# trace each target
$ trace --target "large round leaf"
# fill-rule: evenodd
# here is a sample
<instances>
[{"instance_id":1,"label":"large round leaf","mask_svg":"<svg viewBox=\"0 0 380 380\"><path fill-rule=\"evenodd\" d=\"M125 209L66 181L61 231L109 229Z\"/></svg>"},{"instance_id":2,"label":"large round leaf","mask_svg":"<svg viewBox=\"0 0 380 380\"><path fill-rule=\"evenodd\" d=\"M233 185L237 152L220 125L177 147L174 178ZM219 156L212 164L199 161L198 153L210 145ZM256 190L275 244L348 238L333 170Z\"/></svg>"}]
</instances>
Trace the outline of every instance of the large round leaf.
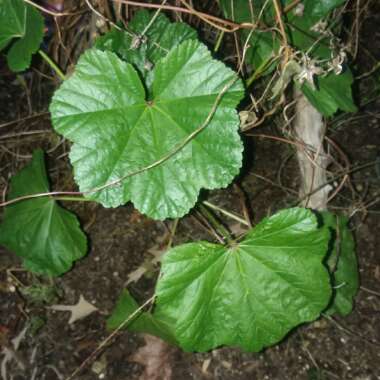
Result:
<instances>
[{"instance_id":1,"label":"large round leaf","mask_svg":"<svg viewBox=\"0 0 380 380\"><path fill-rule=\"evenodd\" d=\"M201 187L209 189L228 186L241 167L242 145L238 132L239 121L235 108L244 94L241 81L236 81L224 95L214 114L213 110L219 95L236 78L236 74L221 63L212 59L208 49L198 41L188 40L172 50L166 57L159 61L153 72L152 99L146 99L144 87L135 69L129 64L122 61L113 53L90 49L81 58L72 77L65 82L56 93L50 108L55 129L74 143L70 155L74 168L76 181L83 192L91 191L124 177L119 186L110 186L86 195L108 207L115 207L131 200L139 210L153 218L160 219L183 216L194 205ZM190 135L204 124L210 114L214 116L206 128L182 148L178 148ZM174 152L172 156L154 167L132 176L128 175L159 161Z\"/></svg>"},{"instance_id":2,"label":"large round leaf","mask_svg":"<svg viewBox=\"0 0 380 380\"><path fill-rule=\"evenodd\" d=\"M331 296L331 290L328 271L322 263L327 250L330 235L328 229L319 229L316 218L310 210L296 208L283 211L262 221L259 225L248 233L244 241L229 248L205 242L187 244L174 248L164 256L161 275L157 287L157 305L154 316L159 320L171 321L174 325L174 334L179 343L186 351L206 351L222 345L240 346L247 351L257 351L280 340L294 327L301 323L314 320L327 305Z\"/></svg>"}]
</instances>

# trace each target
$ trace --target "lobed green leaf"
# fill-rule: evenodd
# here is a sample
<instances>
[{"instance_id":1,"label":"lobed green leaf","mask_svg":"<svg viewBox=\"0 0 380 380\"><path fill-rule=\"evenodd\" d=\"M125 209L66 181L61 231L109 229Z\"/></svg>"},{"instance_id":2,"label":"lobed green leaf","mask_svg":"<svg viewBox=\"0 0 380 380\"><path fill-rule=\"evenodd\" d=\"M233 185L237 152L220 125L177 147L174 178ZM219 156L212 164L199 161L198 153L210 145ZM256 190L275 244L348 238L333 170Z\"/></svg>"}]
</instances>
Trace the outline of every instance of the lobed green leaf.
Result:
<instances>
[{"instance_id":1,"label":"lobed green leaf","mask_svg":"<svg viewBox=\"0 0 380 380\"><path fill-rule=\"evenodd\" d=\"M61 275L70 269L74 261L78 260L86 254L87 247L86 238L80 228L77 218L70 212L59 206L50 196L25 200L5 207L3 222L0 226L0 244L5 246L23 259L25 268L33 272L53 276ZM11 189L9 195L9 200L28 195L49 192L49 187L45 169L42 150L36 150L33 155L33 161L11 179Z\"/></svg>"},{"instance_id":2,"label":"lobed green leaf","mask_svg":"<svg viewBox=\"0 0 380 380\"><path fill-rule=\"evenodd\" d=\"M92 192L86 196L108 207L116 207L131 200L138 209L152 218L161 219L184 216L195 203L201 188L211 189L228 186L241 167L243 146L238 133L239 119L235 108L244 94L242 83L233 72L220 62L213 60L207 48L197 40L187 40L171 50L169 54L158 62L153 71L153 80L151 88L151 98L147 98L144 87L137 72L132 65L122 61L114 53L93 49L88 51L80 58L74 74L55 93L50 108L54 129L73 142L70 158L74 167L75 177L82 193L103 187L100 191ZM204 125L204 129L185 144L186 139ZM229 87L216 108L218 95ZM119 182L117 186L106 186L115 181Z\"/></svg>"},{"instance_id":3,"label":"lobed green leaf","mask_svg":"<svg viewBox=\"0 0 380 380\"><path fill-rule=\"evenodd\" d=\"M319 229L316 218L311 211L304 209L290 209L284 210L269 218L264 219L260 224L250 231L242 242L231 248L205 242L192 243L173 248L164 256L161 273L156 290L157 300L154 314L155 318L172 321L175 336L182 348L188 351L206 351L222 345L239 346L248 351L258 351L281 340L291 329L302 323L316 319L327 305L331 296L331 290L328 272L322 262L326 253L330 234L327 229Z\"/></svg>"}]
</instances>

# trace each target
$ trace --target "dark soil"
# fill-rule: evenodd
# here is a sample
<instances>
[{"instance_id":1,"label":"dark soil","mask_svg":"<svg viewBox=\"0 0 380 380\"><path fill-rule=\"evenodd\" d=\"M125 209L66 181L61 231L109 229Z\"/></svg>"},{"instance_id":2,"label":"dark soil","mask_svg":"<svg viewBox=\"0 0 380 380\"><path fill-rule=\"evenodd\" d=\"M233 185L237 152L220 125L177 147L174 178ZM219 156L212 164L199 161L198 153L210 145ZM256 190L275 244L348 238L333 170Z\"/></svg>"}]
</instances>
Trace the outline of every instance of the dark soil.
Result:
<instances>
[{"instance_id":1,"label":"dark soil","mask_svg":"<svg viewBox=\"0 0 380 380\"><path fill-rule=\"evenodd\" d=\"M12 253L0 247L0 343L5 347L27 324L41 322L40 329L29 329L27 338L22 341L17 353L25 369L13 362L8 367L8 374L13 380L30 379L45 380L65 379L90 355L109 334L105 328L105 321L112 309L131 272L154 257L148 251L164 249L169 239L173 222L155 222L138 213L131 204L115 209L105 209L98 205L65 202L65 206L77 214L91 243L88 255L77 263L72 271L51 282L22 271L21 261ZM371 380L380 379L380 258L378 248L380 244L380 205L373 202L380 197L380 174L373 165L352 174L353 191L346 185L331 203L331 210L351 215L355 233L361 278L361 287L357 297L354 311L347 317L321 318L316 322L297 328L281 343L260 353L246 353L234 348L221 348L205 354L190 354L176 350L172 359L173 379L264 380L305 380L342 379ZM294 205L297 201L298 172L291 147L281 142L258 137L247 140L247 148L253 152L239 181L239 189L235 186L208 194L210 200L221 207L241 213L245 197L254 223L282 208ZM52 184L55 189L75 189L67 158L68 144L56 145L59 141L50 128L48 115L41 116L0 128L0 185L3 192L10 176L27 163L34 148L41 147L50 152L47 157ZM380 135L380 99L369 103L354 116L343 118L329 125L329 135L347 155L353 167L375 161L379 157ZM91 380L101 378L113 380L138 380L144 367L131 361L131 356L145 343L141 335L123 330L76 378L83 380ZM51 94L52 84L44 82L37 72L24 75L29 93L16 77L2 68L0 80L0 124L19 119L29 114L28 102L34 113L45 111L49 99L39 94ZM81 295L99 308L97 312L69 326L67 313L51 311L46 304L33 301L21 293L23 286L37 285L53 286L54 292L47 304L75 304ZM196 214L192 213L179 222L173 241L174 245L199 239L213 240L214 236L199 224ZM152 295L158 269L150 270L136 283L132 283L127 287L141 303ZM376 13L364 23L363 36L375 35L380 21ZM272 126L263 126L257 134L279 135L277 129ZM374 45L367 47L375 57L380 53L379 35ZM100 375L94 370L94 362L105 365ZM359 93L368 93L373 83L369 81ZM44 131L37 135L19 134L35 130ZM363 67L372 65L363 53ZM227 220L232 228L238 228L235 224ZM6 138L11 133L16 137Z\"/></svg>"}]
</instances>

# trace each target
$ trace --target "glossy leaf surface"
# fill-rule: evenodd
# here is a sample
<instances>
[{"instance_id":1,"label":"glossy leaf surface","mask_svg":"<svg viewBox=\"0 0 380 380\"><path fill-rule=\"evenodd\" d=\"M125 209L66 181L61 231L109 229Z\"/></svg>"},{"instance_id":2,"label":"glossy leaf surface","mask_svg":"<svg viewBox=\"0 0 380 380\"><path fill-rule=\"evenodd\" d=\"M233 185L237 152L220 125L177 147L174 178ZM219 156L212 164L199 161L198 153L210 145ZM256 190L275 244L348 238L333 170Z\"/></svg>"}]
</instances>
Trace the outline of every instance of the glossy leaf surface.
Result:
<instances>
[{"instance_id":1,"label":"glossy leaf surface","mask_svg":"<svg viewBox=\"0 0 380 380\"><path fill-rule=\"evenodd\" d=\"M157 302L155 313L156 318L173 322L175 335L182 348L189 351L206 351L222 345L239 346L248 351L258 351L281 340L290 330L301 323L314 320L330 301L331 291L328 272L322 263L327 250L330 234L327 229L318 229L316 217L311 211L304 209L289 209L265 219L245 236L243 241L230 248L205 242L192 243L173 248L164 256L161 275L156 288Z\"/></svg>"},{"instance_id":2,"label":"glossy leaf surface","mask_svg":"<svg viewBox=\"0 0 380 380\"><path fill-rule=\"evenodd\" d=\"M42 41L44 22L43 18L37 10L32 6L26 3L22 0L0 0L0 50L8 45L13 38L17 39L10 48L7 54L8 65L12 71L22 71L29 67L32 55L37 51Z\"/></svg>"},{"instance_id":3,"label":"glossy leaf surface","mask_svg":"<svg viewBox=\"0 0 380 380\"><path fill-rule=\"evenodd\" d=\"M237 75L221 63L212 59L208 49L197 40L188 40L172 50L167 56L159 61L153 72L152 98L148 100L143 85L137 72L132 65L122 61L113 53L94 49L86 52L79 61L72 77L65 81L55 94L50 109L54 126L57 132L74 142L70 155L74 169L76 181L83 192L100 187L123 178L119 186L109 186L87 196L109 207L116 207L131 200L138 209L152 218L163 219L170 217L179 217L187 213L196 201L201 188L210 189L227 186L239 171L242 159L242 143L238 133L239 119L235 108L243 96L243 87L239 79L230 87ZM204 125L208 125L185 145L181 145L193 133ZM228 88L217 108L218 95ZM211 114L211 122L205 124ZM139 174L127 176L140 170Z\"/></svg>"},{"instance_id":4,"label":"glossy leaf surface","mask_svg":"<svg viewBox=\"0 0 380 380\"><path fill-rule=\"evenodd\" d=\"M0 227L0 243L24 259L24 266L30 271L47 275L56 276L64 273L70 269L74 261L78 260L86 254L87 247L86 238L80 228L77 218L70 212L59 206L56 201L48 197L43 197L23 201L7 206L4 213L3 222ZM45 170L43 153L40 149L34 152L32 162L12 178L9 200L26 195L48 192L49 188Z\"/></svg>"}]
</instances>

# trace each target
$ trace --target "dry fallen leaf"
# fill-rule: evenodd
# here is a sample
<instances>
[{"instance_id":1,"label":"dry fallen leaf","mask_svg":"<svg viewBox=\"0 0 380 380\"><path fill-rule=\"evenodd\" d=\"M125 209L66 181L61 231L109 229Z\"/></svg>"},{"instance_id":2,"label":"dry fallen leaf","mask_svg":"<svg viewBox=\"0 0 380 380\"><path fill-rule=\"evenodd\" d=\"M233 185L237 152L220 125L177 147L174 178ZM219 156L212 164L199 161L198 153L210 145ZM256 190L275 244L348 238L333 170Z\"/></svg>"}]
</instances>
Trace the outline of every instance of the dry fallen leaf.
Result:
<instances>
[{"instance_id":1,"label":"dry fallen leaf","mask_svg":"<svg viewBox=\"0 0 380 380\"><path fill-rule=\"evenodd\" d=\"M153 258L149 260L145 260L137 269L129 273L127 277L127 281L124 286L128 286L130 283L134 282L134 283L138 282L143 275L154 268L154 266L160 262L162 257L166 251L165 249L160 249L159 246L155 246L148 250L148 251L153 257Z\"/></svg>"},{"instance_id":2,"label":"dry fallen leaf","mask_svg":"<svg viewBox=\"0 0 380 380\"><path fill-rule=\"evenodd\" d=\"M145 267L145 262L135 270L129 273L127 277L127 282L126 280L125 286L127 286L131 283L135 282L135 283L139 281L139 280L147 271L148 270L146 266Z\"/></svg>"},{"instance_id":3,"label":"dry fallen leaf","mask_svg":"<svg viewBox=\"0 0 380 380\"><path fill-rule=\"evenodd\" d=\"M136 353L129 357L129 360L145 366L144 372L140 375L139 380L170 380L172 377L172 366L173 356L175 352L175 348L159 338L146 334L144 334L145 345L139 348Z\"/></svg>"},{"instance_id":4,"label":"dry fallen leaf","mask_svg":"<svg viewBox=\"0 0 380 380\"><path fill-rule=\"evenodd\" d=\"M68 322L70 324L71 324L80 319L84 318L94 312L98 310L98 308L97 308L90 303L84 299L83 295L80 295L80 297L78 303L73 305L53 305L49 307L49 309L57 311L68 311L72 314Z\"/></svg>"}]
</instances>

